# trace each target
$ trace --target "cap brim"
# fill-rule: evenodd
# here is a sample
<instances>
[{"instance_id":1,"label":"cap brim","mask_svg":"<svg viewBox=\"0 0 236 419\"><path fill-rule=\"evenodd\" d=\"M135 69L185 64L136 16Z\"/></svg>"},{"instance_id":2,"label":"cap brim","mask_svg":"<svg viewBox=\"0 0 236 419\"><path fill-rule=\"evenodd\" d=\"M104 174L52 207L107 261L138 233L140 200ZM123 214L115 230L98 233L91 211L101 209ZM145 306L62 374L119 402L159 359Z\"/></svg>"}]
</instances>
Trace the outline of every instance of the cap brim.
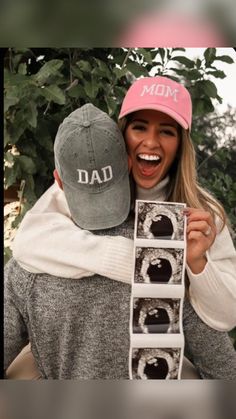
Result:
<instances>
[{"instance_id":1,"label":"cap brim","mask_svg":"<svg viewBox=\"0 0 236 419\"><path fill-rule=\"evenodd\" d=\"M120 119L129 114L140 110L154 110L159 111L165 113L171 117L177 122L185 129L186 129L190 128L186 120L182 118L179 114L168 107L164 105L154 104L144 104L146 105L141 105L133 107L124 111L120 113L119 118Z\"/></svg>"},{"instance_id":2,"label":"cap brim","mask_svg":"<svg viewBox=\"0 0 236 419\"><path fill-rule=\"evenodd\" d=\"M96 230L112 228L123 223L128 216L130 209L130 187L128 174L126 172L116 184L109 189L98 193L90 193L79 191L63 183L63 188L71 214L73 221L81 228L89 230Z\"/></svg>"}]
</instances>

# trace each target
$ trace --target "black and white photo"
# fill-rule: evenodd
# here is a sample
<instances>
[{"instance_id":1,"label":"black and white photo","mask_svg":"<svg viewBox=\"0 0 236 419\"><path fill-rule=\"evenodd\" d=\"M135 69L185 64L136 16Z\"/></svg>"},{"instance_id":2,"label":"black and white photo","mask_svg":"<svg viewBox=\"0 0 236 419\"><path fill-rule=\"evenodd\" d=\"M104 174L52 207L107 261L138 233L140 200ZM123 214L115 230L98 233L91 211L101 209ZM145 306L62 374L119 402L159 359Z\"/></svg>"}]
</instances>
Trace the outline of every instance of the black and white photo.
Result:
<instances>
[{"instance_id":1,"label":"black and white photo","mask_svg":"<svg viewBox=\"0 0 236 419\"><path fill-rule=\"evenodd\" d=\"M179 369L180 365L180 361L181 349L179 348L133 348L132 353L132 379L142 379L146 380L151 379L178 379Z\"/></svg>"},{"instance_id":2,"label":"black and white photo","mask_svg":"<svg viewBox=\"0 0 236 419\"><path fill-rule=\"evenodd\" d=\"M183 210L186 206L184 204L174 203L157 203L141 201L137 201L136 207L137 213L137 239L148 239L167 240L184 241L184 219Z\"/></svg>"},{"instance_id":3,"label":"black and white photo","mask_svg":"<svg viewBox=\"0 0 236 419\"><path fill-rule=\"evenodd\" d=\"M184 250L176 248L175 249L163 248L154 248L136 247L136 255L135 265L134 282L138 283L159 284L181 284L183 279L183 268Z\"/></svg>"},{"instance_id":4,"label":"black and white photo","mask_svg":"<svg viewBox=\"0 0 236 419\"><path fill-rule=\"evenodd\" d=\"M168 334L180 332L180 299L164 298L133 298L133 333L168 333Z\"/></svg>"}]
</instances>

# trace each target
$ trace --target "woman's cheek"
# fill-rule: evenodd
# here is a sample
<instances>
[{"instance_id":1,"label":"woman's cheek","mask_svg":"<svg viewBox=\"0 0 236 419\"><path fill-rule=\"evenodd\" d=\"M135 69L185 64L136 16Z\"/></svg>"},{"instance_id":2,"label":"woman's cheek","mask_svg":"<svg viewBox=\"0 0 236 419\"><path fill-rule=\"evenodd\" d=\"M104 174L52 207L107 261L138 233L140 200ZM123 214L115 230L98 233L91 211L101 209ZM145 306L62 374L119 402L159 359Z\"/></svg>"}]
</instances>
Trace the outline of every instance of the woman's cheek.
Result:
<instances>
[{"instance_id":1,"label":"woman's cheek","mask_svg":"<svg viewBox=\"0 0 236 419\"><path fill-rule=\"evenodd\" d=\"M132 166L132 160L130 156L128 154L128 168L129 174L131 172Z\"/></svg>"}]
</instances>

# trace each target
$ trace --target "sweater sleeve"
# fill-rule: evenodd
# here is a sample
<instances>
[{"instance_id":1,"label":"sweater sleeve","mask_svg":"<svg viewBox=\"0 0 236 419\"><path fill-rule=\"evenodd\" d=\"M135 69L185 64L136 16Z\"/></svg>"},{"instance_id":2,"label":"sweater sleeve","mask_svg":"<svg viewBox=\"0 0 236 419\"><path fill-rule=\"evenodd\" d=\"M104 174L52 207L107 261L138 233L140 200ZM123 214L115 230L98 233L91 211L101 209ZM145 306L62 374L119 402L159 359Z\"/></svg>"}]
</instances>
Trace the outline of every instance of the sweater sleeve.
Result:
<instances>
[{"instance_id":1,"label":"sweater sleeve","mask_svg":"<svg viewBox=\"0 0 236 419\"><path fill-rule=\"evenodd\" d=\"M187 271L190 282L190 300L196 312L203 321L211 327L220 331L228 331L236 326L236 253L228 228L225 226L222 231L217 234L215 241L207 253L207 263L203 271L199 274L194 274L187 265Z\"/></svg>"},{"instance_id":2,"label":"sweater sleeve","mask_svg":"<svg viewBox=\"0 0 236 419\"><path fill-rule=\"evenodd\" d=\"M5 371L24 346L28 343L28 336L27 327L24 318L24 307L27 293L26 292L27 280L20 275L17 264L12 258L5 267L4 274L4 371Z\"/></svg>"},{"instance_id":3,"label":"sweater sleeve","mask_svg":"<svg viewBox=\"0 0 236 419\"><path fill-rule=\"evenodd\" d=\"M81 229L73 223L69 217L61 213L55 212L47 212L41 213L29 211L22 222L14 241L13 246L13 256L17 260L21 267L30 272L36 273L40 273L44 272L55 276L59 276L67 278L80 278L97 274L108 277L112 279L127 283L131 283L133 252L133 240L120 236L98 236L88 231Z\"/></svg>"}]
</instances>

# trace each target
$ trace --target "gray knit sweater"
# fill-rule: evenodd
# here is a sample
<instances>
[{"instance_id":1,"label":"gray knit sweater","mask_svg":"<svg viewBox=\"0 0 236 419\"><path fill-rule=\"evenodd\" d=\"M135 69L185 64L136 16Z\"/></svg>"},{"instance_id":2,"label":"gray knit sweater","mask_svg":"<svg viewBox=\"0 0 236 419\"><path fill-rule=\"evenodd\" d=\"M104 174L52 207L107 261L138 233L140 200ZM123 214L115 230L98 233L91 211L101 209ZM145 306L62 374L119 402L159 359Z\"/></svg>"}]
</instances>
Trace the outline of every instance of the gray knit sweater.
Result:
<instances>
[{"instance_id":1,"label":"gray knit sweater","mask_svg":"<svg viewBox=\"0 0 236 419\"><path fill-rule=\"evenodd\" d=\"M4 338L5 350L4 364L6 369L26 343L30 340L33 354L42 377L58 379L124 379L128 377L129 335L130 295L131 287L125 283L116 281L96 275L82 279L75 279L61 278L44 274L34 274L22 269L15 260L11 259L5 268L5 317L4 322L5 334ZM236 358L233 346L227 333L213 330L198 317L188 300L184 303L183 318L183 323L188 354L193 361L202 378L213 379L236 379ZM115 229L99 231L98 235L118 235L133 238L133 218Z\"/></svg>"},{"instance_id":2,"label":"gray knit sweater","mask_svg":"<svg viewBox=\"0 0 236 419\"><path fill-rule=\"evenodd\" d=\"M31 348L39 370L43 378L54 379L115 379L128 378L129 338L130 294L131 289L129 285L97 275L78 280L65 278L60 278L46 274L33 274L22 269L15 260L11 259L5 267L5 304L4 339L5 351L4 368L6 369L27 342L31 341ZM102 231L98 234L121 235L132 238L133 232L133 220L132 219L117 228Z\"/></svg>"}]
</instances>

